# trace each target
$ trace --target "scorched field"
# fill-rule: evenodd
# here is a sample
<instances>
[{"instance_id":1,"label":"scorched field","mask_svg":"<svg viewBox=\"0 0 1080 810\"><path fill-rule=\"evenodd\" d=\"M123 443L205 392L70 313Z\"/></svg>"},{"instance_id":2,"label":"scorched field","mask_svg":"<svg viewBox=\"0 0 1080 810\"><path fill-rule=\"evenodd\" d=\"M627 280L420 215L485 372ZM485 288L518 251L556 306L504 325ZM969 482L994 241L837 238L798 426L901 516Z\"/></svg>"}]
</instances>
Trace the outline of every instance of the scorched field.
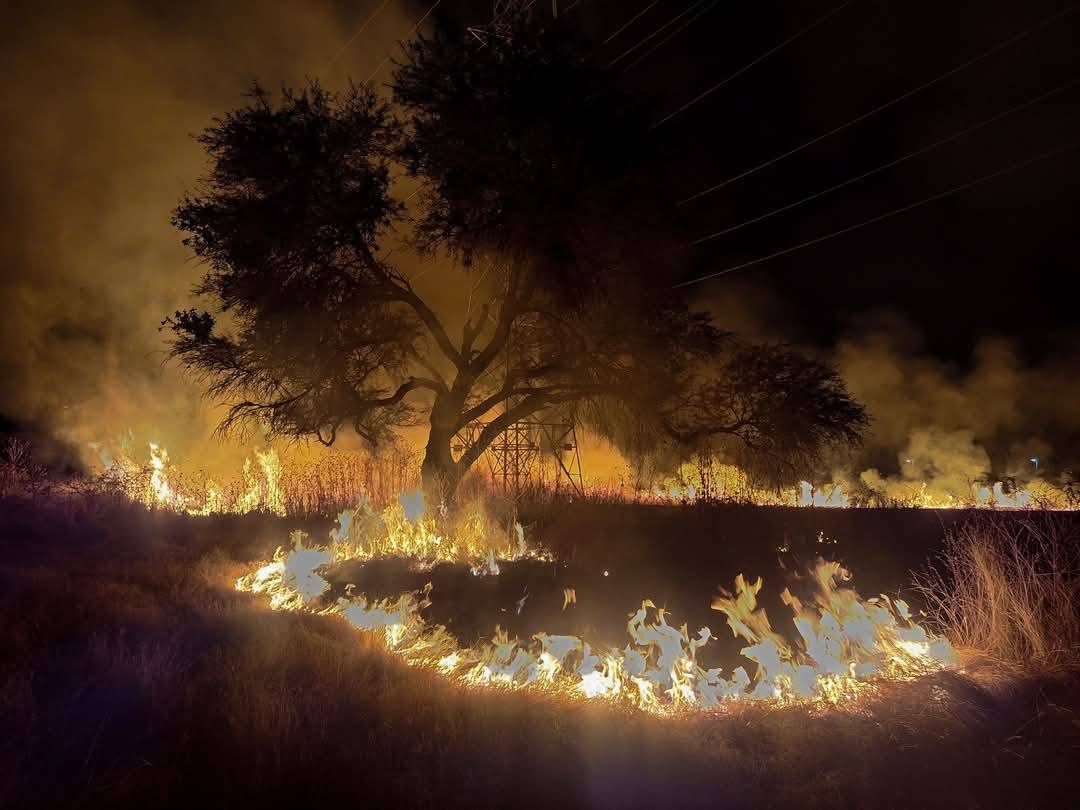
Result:
<instances>
[{"instance_id":1,"label":"scorched field","mask_svg":"<svg viewBox=\"0 0 1080 810\"><path fill-rule=\"evenodd\" d=\"M415 496L329 518L283 518L264 513L195 516L152 510L120 498L9 498L3 504L3 736L0 740L0 790L7 806L185 804L210 799L223 806L352 800L383 806L851 806L1053 806L1073 791L1077 745L1077 520L1071 512L897 510L563 503L508 516L476 507L441 516Z\"/></svg>"}]
</instances>

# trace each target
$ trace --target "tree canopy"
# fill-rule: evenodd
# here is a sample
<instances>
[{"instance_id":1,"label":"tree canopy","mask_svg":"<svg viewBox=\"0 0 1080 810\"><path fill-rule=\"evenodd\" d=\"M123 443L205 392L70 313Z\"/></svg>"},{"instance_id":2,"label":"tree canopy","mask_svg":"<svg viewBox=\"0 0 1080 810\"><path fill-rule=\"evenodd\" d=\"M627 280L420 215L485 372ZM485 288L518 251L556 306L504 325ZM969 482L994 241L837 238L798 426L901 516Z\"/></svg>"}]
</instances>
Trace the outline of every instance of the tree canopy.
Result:
<instances>
[{"instance_id":1,"label":"tree canopy","mask_svg":"<svg viewBox=\"0 0 1080 810\"><path fill-rule=\"evenodd\" d=\"M752 346L717 328L706 313L693 310L672 285L682 265L678 225L651 196L649 179L664 167L641 105L584 56L585 50L569 27L553 25L480 44L462 33L441 29L408 45L388 102L366 85L333 95L316 83L275 97L256 85L245 105L215 120L200 139L209 156L209 172L174 212L174 223L206 270L195 291L212 301L214 313L189 310L170 318L173 354L205 380L209 393L230 403L225 430L256 419L274 434L333 442L344 428L376 444L401 427L426 421L430 427L423 468L426 481L451 493L462 476L509 424L556 408L567 408L631 453L719 444L750 471L777 483L806 474L829 448L857 442L867 417L831 368L782 346ZM402 244L454 284L463 266L483 284L484 295L465 314L459 331L419 292L398 259ZM397 170L419 186L412 201L397 193L390 176ZM453 437L468 425L476 426L473 443L455 458Z\"/></svg>"}]
</instances>

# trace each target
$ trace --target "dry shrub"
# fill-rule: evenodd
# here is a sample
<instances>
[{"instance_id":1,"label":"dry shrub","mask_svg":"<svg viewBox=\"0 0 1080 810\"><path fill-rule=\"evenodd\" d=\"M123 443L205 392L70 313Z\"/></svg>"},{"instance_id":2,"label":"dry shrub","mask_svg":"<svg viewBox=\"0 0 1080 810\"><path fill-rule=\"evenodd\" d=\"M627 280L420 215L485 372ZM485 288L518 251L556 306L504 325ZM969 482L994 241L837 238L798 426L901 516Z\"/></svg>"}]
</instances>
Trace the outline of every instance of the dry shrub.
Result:
<instances>
[{"instance_id":1,"label":"dry shrub","mask_svg":"<svg viewBox=\"0 0 1080 810\"><path fill-rule=\"evenodd\" d=\"M33 455L29 441L10 436L0 449L0 497L15 496L31 497L46 493L52 486L47 466L37 462Z\"/></svg>"},{"instance_id":2,"label":"dry shrub","mask_svg":"<svg viewBox=\"0 0 1080 810\"><path fill-rule=\"evenodd\" d=\"M944 550L937 561L915 581L925 600L929 615L956 647L971 657L1017 673L1047 675L1080 669L1080 534L1075 523L1045 512L1019 521L988 515L979 517L946 535Z\"/></svg>"}]
</instances>

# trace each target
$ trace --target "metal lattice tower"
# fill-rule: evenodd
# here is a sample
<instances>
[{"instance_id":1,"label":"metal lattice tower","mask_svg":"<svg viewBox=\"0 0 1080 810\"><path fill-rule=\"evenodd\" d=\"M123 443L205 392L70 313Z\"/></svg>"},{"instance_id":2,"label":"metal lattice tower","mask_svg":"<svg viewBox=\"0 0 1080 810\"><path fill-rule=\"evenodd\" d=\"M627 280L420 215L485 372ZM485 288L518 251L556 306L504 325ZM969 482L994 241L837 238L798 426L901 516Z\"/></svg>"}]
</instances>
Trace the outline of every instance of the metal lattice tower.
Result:
<instances>
[{"instance_id":1,"label":"metal lattice tower","mask_svg":"<svg viewBox=\"0 0 1080 810\"><path fill-rule=\"evenodd\" d=\"M504 494L519 495L524 487L530 482L533 470L540 454L540 446L532 426L520 421L512 424L495 439L488 451L489 464L494 479L501 484Z\"/></svg>"},{"instance_id":2,"label":"metal lattice tower","mask_svg":"<svg viewBox=\"0 0 1080 810\"><path fill-rule=\"evenodd\" d=\"M490 36L497 36L504 39L511 39L516 21L527 19L542 7L540 0L494 0L492 18L487 25L468 27L468 31L485 43ZM558 17L558 0L551 0L551 12L553 17Z\"/></svg>"},{"instance_id":3,"label":"metal lattice tower","mask_svg":"<svg viewBox=\"0 0 1080 810\"><path fill-rule=\"evenodd\" d=\"M544 455L551 454L555 463L555 490L565 481L576 494L584 494L582 468L574 415L570 413L565 416L547 420L521 420L513 423L496 438L485 452L492 477L505 493L516 497L537 478ZM485 26L469 27L469 31L485 45L492 35L508 41L513 37L515 24L541 12L546 5L537 0L494 0L492 21ZM454 449L459 454L472 445L487 423L475 422L459 431ZM551 0L551 16L556 19L559 15L559 0ZM507 370L511 350L507 345Z\"/></svg>"},{"instance_id":4,"label":"metal lattice tower","mask_svg":"<svg viewBox=\"0 0 1080 810\"><path fill-rule=\"evenodd\" d=\"M513 423L497 436L485 452L491 476L504 494L517 497L531 485L544 483L539 479L544 469L545 458L550 458L554 468L553 486L557 493L562 486L568 486L575 494L583 495L583 471L577 435L577 423L571 414L561 418L538 420L521 420ZM487 422L475 422L465 426L459 433L453 449L458 456L474 443Z\"/></svg>"},{"instance_id":5,"label":"metal lattice tower","mask_svg":"<svg viewBox=\"0 0 1080 810\"><path fill-rule=\"evenodd\" d=\"M584 495L582 467L578 440L576 434L576 419L572 413L562 422L532 422L540 429L547 441L548 447L557 465L555 484L556 492L564 478L578 495Z\"/></svg>"},{"instance_id":6,"label":"metal lattice tower","mask_svg":"<svg viewBox=\"0 0 1080 810\"><path fill-rule=\"evenodd\" d=\"M550 453L556 464L554 484L557 491L564 479L578 495L583 495L583 481L574 412L570 410L544 419L528 419L515 421L493 442L488 451L489 461L493 478L501 485L504 494L518 497L527 485L544 482L534 480L543 471L540 462L543 454ZM504 355L504 385L509 385L516 355L518 366L524 365L526 348L514 341L511 333ZM519 399L504 401L504 408L508 410L518 403Z\"/></svg>"}]
</instances>

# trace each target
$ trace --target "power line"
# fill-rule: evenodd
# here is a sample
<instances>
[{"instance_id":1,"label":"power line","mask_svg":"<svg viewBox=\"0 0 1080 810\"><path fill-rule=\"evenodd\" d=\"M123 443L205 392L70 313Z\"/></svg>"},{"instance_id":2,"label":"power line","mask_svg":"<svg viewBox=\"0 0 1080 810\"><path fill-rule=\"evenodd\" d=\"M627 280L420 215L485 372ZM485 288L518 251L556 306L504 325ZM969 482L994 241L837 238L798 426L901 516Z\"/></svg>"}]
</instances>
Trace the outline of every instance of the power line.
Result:
<instances>
[{"instance_id":1,"label":"power line","mask_svg":"<svg viewBox=\"0 0 1080 810\"><path fill-rule=\"evenodd\" d=\"M759 56L685 104L654 124L650 129L655 129L685 111L742 74L826 21L855 0L848 0L815 20L788 38Z\"/></svg>"},{"instance_id":2,"label":"power line","mask_svg":"<svg viewBox=\"0 0 1080 810\"><path fill-rule=\"evenodd\" d=\"M388 5L391 0L384 0L367 18L363 23L341 47L331 59L327 65L327 70L334 65L375 18Z\"/></svg>"},{"instance_id":3,"label":"power line","mask_svg":"<svg viewBox=\"0 0 1080 810\"><path fill-rule=\"evenodd\" d=\"M1009 166L934 195L844 228L789 247L764 256L723 269L692 280L673 285L673 289L693 285L719 276L724 275L809 247L851 232L960 192L1018 170L1071 149L1080 143L1080 138L1062 146Z\"/></svg>"},{"instance_id":4,"label":"power line","mask_svg":"<svg viewBox=\"0 0 1080 810\"><path fill-rule=\"evenodd\" d=\"M435 0L434 4L424 14L413 26L408 35L410 38L418 30L420 26L427 18L440 4L443 0ZM365 84L370 82L390 60L390 56L388 52L385 57L368 77L365 81Z\"/></svg>"},{"instance_id":5,"label":"power line","mask_svg":"<svg viewBox=\"0 0 1080 810\"><path fill-rule=\"evenodd\" d=\"M754 167L694 194L678 202L680 206L725 187L762 169L772 165L895 105L998 52L1076 10L1080 3L1074 3L1065 9L1045 18L1028 28L1000 42L989 49L933 78L850 120L794 148L780 154Z\"/></svg>"},{"instance_id":6,"label":"power line","mask_svg":"<svg viewBox=\"0 0 1080 810\"><path fill-rule=\"evenodd\" d=\"M530 0L527 5L519 9L514 8L513 2L509 3L499 12L495 14L488 27L494 29L494 27L501 24L504 18L510 16L527 14L538 0Z\"/></svg>"},{"instance_id":7,"label":"power line","mask_svg":"<svg viewBox=\"0 0 1080 810\"><path fill-rule=\"evenodd\" d=\"M720 0L714 0L711 4L704 7L692 16L681 25L625 67L623 69L624 73L628 71L643 61L650 55L684 30L702 16L710 11L717 6Z\"/></svg>"},{"instance_id":8,"label":"power line","mask_svg":"<svg viewBox=\"0 0 1080 810\"><path fill-rule=\"evenodd\" d=\"M465 29L481 42L481 48L486 48L489 36L499 36L505 39L509 37L503 25L504 18L511 17L511 26L517 18L526 15L538 0L531 0L523 8L516 8L512 2L508 2L502 9L498 10L499 3L495 2L496 12L491 21L484 26L469 27ZM580 0L576 0L572 5L563 11L568 13L579 4ZM553 0L553 10L556 6L555 0Z\"/></svg>"},{"instance_id":9,"label":"power line","mask_svg":"<svg viewBox=\"0 0 1080 810\"><path fill-rule=\"evenodd\" d=\"M945 145L1008 116L1019 112L1080 83L1080 76L1073 79L955 133L849 179L758 216L695 240L690 244L697 245L728 234L792 209L888 169L908 160L924 154L938 147Z\"/></svg>"},{"instance_id":10,"label":"power line","mask_svg":"<svg viewBox=\"0 0 1080 810\"><path fill-rule=\"evenodd\" d=\"M530 2L523 8L516 12L518 14L523 15L527 13L538 0L530 0ZM503 17L513 12L512 8L508 8L492 22L498 22Z\"/></svg>"},{"instance_id":11,"label":"power line","mask_svg":"<svg viewBox=\"0 0 1080 810\"><path fill-rule=\"evenodd\" d=\"M659 27L611 61L606 67L609 69L613 67L624 58L677 22L688 14L696 10L706 2L706 0L695 0L691 5Z\"/></svg>"},{"instance_id":12,"label":"power line","mask_svg":"<svg viewBox=\"0 0 1080 810\"><path fill-rule=\"evenodd\" d=\"M604 40L601 44L606 45L629 27L636 21L660 2L660 0L653 0L649 5L631 17L628 21L618 28Z\"/></svg>"}]
</instances>

